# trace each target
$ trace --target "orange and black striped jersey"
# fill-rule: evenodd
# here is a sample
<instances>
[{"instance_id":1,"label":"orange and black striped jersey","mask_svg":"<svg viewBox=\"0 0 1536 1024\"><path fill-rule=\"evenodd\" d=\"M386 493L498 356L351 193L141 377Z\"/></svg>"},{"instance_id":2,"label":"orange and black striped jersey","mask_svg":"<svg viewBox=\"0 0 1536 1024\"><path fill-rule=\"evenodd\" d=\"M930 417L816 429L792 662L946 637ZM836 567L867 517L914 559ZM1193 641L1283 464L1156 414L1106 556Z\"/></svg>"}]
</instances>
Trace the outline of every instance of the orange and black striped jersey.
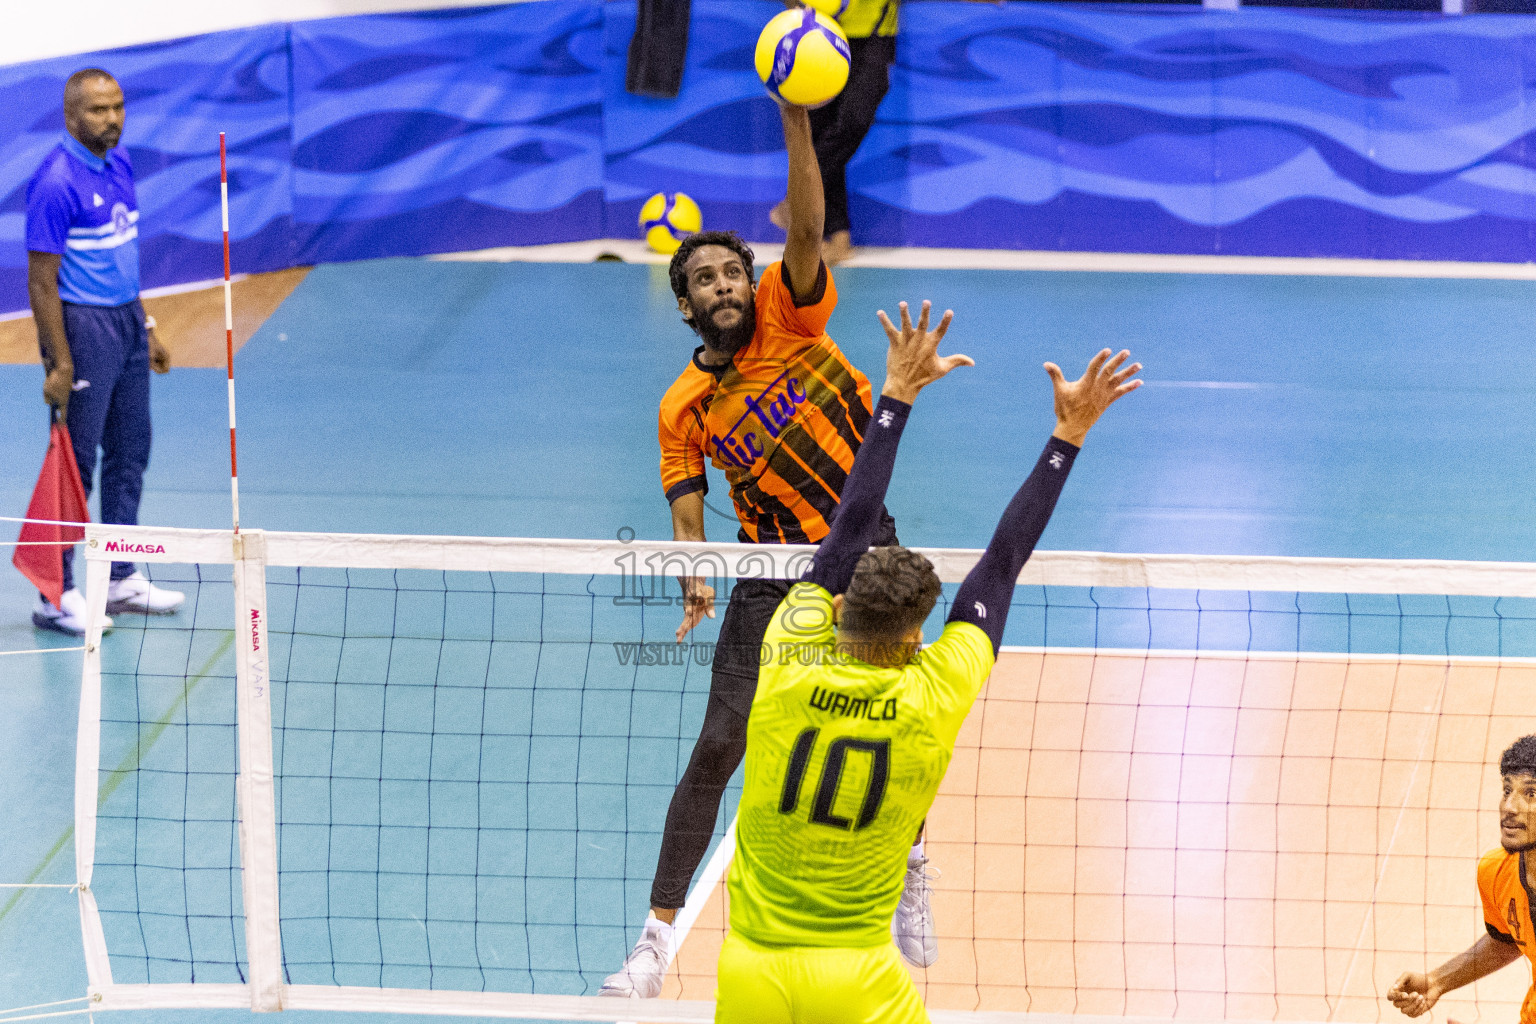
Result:
<instances>
[{"instance_id":1,"label":"orange and black striped jersey","mask_svg":"<svg viewBox=\"0 0 1536 1024\"><path fill-rule=\"evenodd\" d=\"M694 491L707 491L706 460L725 472L745 542L817 543L825 536L872 411L870 382L847 359L824 330L838 299L832 275L823 268L814 301L798 306L778 262L766 268L756 289L756 330L753 338L728 365L712 368L699 364L697 350L690 365L662 397L659 418L662 484L669 502Z\"/></svg>"},{"instance_id":2,"label":"orange and black striped jersey","mask_svg":"<svg viewBox=\"0 0 1536 1024\"><path fill-rule=\"evenodd\" d=\"M1533 936L1532 909L1533 895L1526 883L1526 853L1511 853L1499 848L1486 853L1477 866L1477 881L1482 903L1486 928L1495 939L1516 945L1533 965L1533 987L1529 989L1522 1005L1520 1017L1521 1024L1536 1024L1536 940Z\"/></svg>"}]
</instances>

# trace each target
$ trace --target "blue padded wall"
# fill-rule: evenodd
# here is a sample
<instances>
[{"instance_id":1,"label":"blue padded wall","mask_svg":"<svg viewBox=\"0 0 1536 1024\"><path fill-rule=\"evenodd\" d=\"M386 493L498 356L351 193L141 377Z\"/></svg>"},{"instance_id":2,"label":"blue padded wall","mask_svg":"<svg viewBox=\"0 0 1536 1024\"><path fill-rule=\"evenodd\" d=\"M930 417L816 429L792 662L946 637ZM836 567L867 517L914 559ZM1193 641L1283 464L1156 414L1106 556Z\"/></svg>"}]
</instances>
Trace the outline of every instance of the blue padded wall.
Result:
<instances>
[{"instance_id":1,"label":"blue padded wall","mask_svg":"<svg viewBox=\"0 0 1536 1024\"><path fill-rule=\"evenodd\" d=\"M857 242L886 245L1522 261L1533 259L1536 103L1536 16L1387 14L1254 7L1233 13L1179 7L1017 3L1001 6L937 0L905 4L897 67L880 118L848 172ZM625 54L636 16L633 0L548 0L506 6L296 22L0 68L0 311L25 308L23 219L26 180L62 130L59 93L70 70L99 63L124 82L129 104L127 139L139 178L146 287L218 276L217 130L230 132L235 269L250 272L297 264L634 234L639 204L654 191L683 189L700 201L708 225L773 239L766 212L783 193L784 167L778 116L751 69L752 42L778 0L696 0L683 93L674 101L645 100L623 92Z\"/></svg>"},{"instance_id":2,"label":"blue padded wall","mask_svg":"<svg viewBox=\"0 0 1536 1024\"><path fill-rule=\"evenodd\" d=\"M548 0L520 5L394 16L357 17L295 23L292 27L293 97L292 140L296 262L311 263L602 237L602 6L585 0Z\"/></svg>"},{"instance_id":3,"label":"blue padded wall","mask_svg":"<svg viewBox=\"0 0 1536 1024\"><path fill-rule=\"evenodd\" d=\"M217 132L226 130L230 139L232 235L241 252L240 270L268 270L293 265L293 200L291 183L288 33L286 26L266 26L10 67L0 68L0 312L26 308L24 222L27 181L63 133L62 87L74 69L98 64L115 74L123 85L129 113L124 137L133 160L141 213L140 234L141 270L146 286L215 278L222 273Z\"/></svg>"},{"instance_id":4,"label":"blue padded wall","mask_svg":"<svg viewBox=\"0 0 1536 1024\"><path fill-rule=\"evenodd\" d=\"M1536 71L1536 17L1343 12L1257 7L1236 12L1033 4L994 7L946 3L912 6L893 89L859 158L856 222L867 224L871 242L1080 250L1525 261L1533 255L1532 80Z\"/></svg>"}]
</instances>

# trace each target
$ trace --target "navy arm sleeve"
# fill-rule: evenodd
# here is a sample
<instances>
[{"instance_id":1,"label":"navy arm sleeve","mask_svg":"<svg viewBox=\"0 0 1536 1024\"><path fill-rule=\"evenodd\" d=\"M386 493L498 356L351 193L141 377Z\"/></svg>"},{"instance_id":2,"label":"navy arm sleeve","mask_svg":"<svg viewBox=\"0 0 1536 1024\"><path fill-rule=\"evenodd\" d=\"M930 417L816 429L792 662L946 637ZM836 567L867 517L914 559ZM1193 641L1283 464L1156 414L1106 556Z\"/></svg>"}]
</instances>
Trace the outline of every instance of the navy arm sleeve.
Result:
<instances>
[{"instance_id":1,"label":"navy arm sleeve","mask_svg":"<svg viewBox=\"0 0 1536 1024\"><path fill-rule=\"evenodd\" d=\"M845 592L858 561L877 537L884 513L884 500L892 473L900 438L911 409L910 405L883 395L876 405L864 438L845 486L828 535L822 541L803 579L821 586L833 595Z\"/></svg>"},{"instance_id":2,"label":"navy arm sleeve","mask_svg":"<svg viewBox=\"0 0 1536 1024\"><path fill-rule=\"evenodd\" d=\"M1048 442L1034 469L1007 507L985 552L961 585L948 620L970 622L988 634L995 652L1000 648L1013 590L1020 572L1033 551L1051 516L1079 448L1053 436Z\"/></svg>"}]
</instances>

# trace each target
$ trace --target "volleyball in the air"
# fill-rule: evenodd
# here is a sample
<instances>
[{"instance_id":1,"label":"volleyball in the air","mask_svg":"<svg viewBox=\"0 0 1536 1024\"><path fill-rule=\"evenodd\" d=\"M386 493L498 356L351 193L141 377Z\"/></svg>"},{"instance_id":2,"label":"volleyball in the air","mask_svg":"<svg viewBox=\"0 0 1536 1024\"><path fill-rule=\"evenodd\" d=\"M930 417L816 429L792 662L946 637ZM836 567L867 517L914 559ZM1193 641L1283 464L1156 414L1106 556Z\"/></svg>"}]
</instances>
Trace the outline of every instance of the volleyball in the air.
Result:
<instances>
[{"instance_id":1,"label":"volleyball in the air","mask_svg":"<svg viewBox=\"0 0 1536 1024\"><path fill-rule=\"evenodd\" d=\"M769 21L759 37L755 52L755 68L770 92L787 103L807 107L817 107L828 103L843 90L849 75L850 52L847 39L837 22L814 7L785 10Z\"/></svg>"},{"instance_id":2,"label":"volleyball in the air","mask_svg":"<svg viewBox=\"0 0 1536 1024\"><path fill-rule=\"evenodd\" d=\"M664 255L676 252L685 236L702 230L702 217L700 209L694 200L685 193L658 193L649 198L640 210L639 225L644 238L652 249Z\"/></svg>"}]
</instances>

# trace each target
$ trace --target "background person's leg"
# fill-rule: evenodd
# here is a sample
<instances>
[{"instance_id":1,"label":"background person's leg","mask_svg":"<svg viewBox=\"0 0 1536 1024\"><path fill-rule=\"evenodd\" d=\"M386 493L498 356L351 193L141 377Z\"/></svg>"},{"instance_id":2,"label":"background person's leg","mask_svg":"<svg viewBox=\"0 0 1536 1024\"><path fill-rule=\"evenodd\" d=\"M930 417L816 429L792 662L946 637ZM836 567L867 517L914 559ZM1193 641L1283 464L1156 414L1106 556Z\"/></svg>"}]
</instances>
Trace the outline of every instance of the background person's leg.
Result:
<instances>
[{"instance_id":1,"label":"background person's leg","mask_svg":"<svg viewBox=\"0 0 1536 1024\"><path fill-rule=\"evenodd\" d=\"M66 334L74 367L75 387L71 395L65 420L87 499L91 493L100 446L118 376L122 368L122 347L113 336L110 311L102 308L64 303L63 308ZM74 589L73 548L65 547L62 554L65 590Z\"/></svg>"},{"instance_id":2,"label":"background person's leg","mask_svg":"<svg viewBox=\"0 0 1536 1024\"><path fill-rule=\"evenodd\" d=\"M848 222L845 171L847 159L837 160L842 147L837 144L838 136L837 127L847 88L829 103L808 113L823 187L825 216L823 236L832 234L834 221L843 224L844 231Z\"/></svg>"},{"instance_id":3,"label":"background person's leg","mask_svg":"<svg viewBox=\"0 0 1536 1024\"><path fill-rule=\"evenodd\" d=\"M818 132L813 119L813 137L823 180L826 211L824 235L829 238L838 232L851 232L846 186L846 166L858 150L874 121L880 104L889 89L889 65L894 60L895 40L889 36L850 40L850 76L846 86L835 102L824 109L829 111L825 128Z\"/></svg>"},{"instance_id":4,"label":"background person's leg","mask_svg":"<svg viewBox=\"0 0 1536 1024\"><path fill-rule=\"evenodd\" d=\"M102 523L136 526L151 443L148 343L141 316L135 305L114 310L117 322L114 326L123 350L122 370L113 389L101 436L102 459L100 504ZM113 562L112 579L124 579L134 572L134 564L129 562Z\"/></svg>"}]
</instances>

